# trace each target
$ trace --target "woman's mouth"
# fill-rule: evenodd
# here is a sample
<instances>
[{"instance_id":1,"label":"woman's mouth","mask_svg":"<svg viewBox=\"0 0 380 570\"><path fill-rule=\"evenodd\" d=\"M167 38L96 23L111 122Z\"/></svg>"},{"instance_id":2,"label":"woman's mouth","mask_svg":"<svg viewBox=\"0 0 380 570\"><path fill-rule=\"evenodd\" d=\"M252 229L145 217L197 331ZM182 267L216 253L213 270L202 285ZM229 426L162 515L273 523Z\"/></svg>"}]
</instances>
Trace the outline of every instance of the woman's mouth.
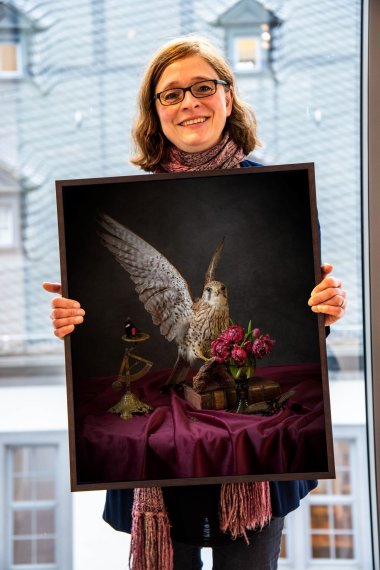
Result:
<instances>
[{"instance_id":1,"label":"woman's mouth","mask_svg":"<svg viewBox=\"0 0 380 570\"><path fill-rule=\"evenodd\" d=\"M191 119L181 122L180 125L181 126L187 126L191 125L205 122L208 118L209 117L201 117L197 118Z\"/></svg>"}]
</instances>

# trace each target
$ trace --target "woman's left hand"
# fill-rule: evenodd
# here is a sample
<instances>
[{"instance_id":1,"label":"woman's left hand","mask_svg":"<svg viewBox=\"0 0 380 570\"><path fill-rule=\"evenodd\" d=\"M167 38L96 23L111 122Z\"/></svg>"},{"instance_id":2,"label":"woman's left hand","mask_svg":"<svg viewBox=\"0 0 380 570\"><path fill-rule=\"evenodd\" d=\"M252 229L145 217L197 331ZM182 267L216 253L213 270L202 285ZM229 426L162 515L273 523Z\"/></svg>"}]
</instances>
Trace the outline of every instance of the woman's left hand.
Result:
<instances>
[{"instance_id":1,"label":"woman's left hand","mask_svg":"<svg viewBox=\"0 0 380 570\"><path fill-rule=\"evenodd\" d=\"M341 318L342 318L346 310L346 293L342 288L342 281L329 275L333 270L333 266L329 264L325 264L321 267L322 271L322 280L312 291L308 303L314 313L322 313L325 317L325 325L327 326L332 324Z\"/></svg>"}]
</instances>

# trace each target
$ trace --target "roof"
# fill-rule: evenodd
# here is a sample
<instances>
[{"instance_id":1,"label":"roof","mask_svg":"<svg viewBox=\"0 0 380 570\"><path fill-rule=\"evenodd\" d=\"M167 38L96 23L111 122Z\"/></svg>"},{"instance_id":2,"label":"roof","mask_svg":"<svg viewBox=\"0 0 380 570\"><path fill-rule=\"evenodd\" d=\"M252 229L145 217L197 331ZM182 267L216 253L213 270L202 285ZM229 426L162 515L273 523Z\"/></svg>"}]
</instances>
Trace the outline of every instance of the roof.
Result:
<instances>
[{"instance_id":1,"label":"roof","mask_svg":"<svg viewBox=\"0 0 380 570\"><path fill-rule=\"evenodd\" d=\"M256 0L240 0L218 17L216 24L222 26L227 26L247 24L258 24L269 23L278 20L278 19L274 12L265 8L263 4Z\"/></svg>"}]
</instances>

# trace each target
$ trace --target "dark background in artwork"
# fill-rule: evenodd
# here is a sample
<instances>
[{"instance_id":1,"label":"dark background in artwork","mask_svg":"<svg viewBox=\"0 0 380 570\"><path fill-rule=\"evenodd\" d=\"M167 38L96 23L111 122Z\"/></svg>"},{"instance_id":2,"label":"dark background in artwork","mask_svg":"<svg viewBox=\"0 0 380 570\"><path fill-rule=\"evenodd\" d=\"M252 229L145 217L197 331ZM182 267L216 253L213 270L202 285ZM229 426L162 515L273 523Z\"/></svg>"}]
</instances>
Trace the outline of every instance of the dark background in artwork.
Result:
<instances>
[{"instance_id":1,"label":"dark background in artwork","mask_svg":"<svg viewBox=\"0 0 380 570\"><path fill-rule=\"evenodd\" d=\"M68 287L69 296L79 300L86 311L85 323L71 336L71 352L74 378L117 374L125 347L121 339L125 317L131 316L139 328L151 334L150 340L140 347L140 353L154 361L156 368L172 367L176 356L176 346L164 339L139 300L128 274L101 244L97 232L96 217L98 212L105 212L138 234L166 256L187 280L195 297L201 295L204 275L216 245L225 236L225 246L216 277L226 284L229 296L230 314L234 321L246 326L251 318L254 325L278 340L275 349L265 364L316 362L320 360L320 351L317 319L306 303L315 282L311 218L307 167L294 170L268 171L257 168L213 175L191 176L184 178L141 176L115 181L106 178L102 184L86 183L63 187L64 218Z\"/></svg>"}]
</instances>

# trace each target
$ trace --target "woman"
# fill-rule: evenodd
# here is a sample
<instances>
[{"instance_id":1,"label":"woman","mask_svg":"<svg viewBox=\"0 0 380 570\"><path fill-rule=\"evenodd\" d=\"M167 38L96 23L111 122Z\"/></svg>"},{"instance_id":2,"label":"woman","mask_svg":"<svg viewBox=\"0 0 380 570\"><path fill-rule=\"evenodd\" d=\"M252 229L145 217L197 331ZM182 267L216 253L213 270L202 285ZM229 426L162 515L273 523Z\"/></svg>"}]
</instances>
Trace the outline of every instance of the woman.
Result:
<instances>
[{"instance_id":1,"label":"woman","mask_svg":"<svg viewBox=\"0 0 380 570\"><path fill-rule=\"evenodd\" d=\"M255 164L244 157L257 146L255 117L248 106L239 99L232 72L227 62L211 44L202 39L182 38L168 44L155 54L145 74L139 97L139 112L133 132L137 150L133 163L149 172L179 172L251 166ZM299 505L299 501L316 485L316 481L294 481L269 484L273 519L260 532L248 531L249 545L240 536L234 541L220 530L218 517L220 490L219 485L163 488L163 495L171 526L175 570L201 569L200 548L204 545L213 546L214 570L237 568L271 570L277 567L284 516ZM323 280L313 289L308 303L313 312L324 314L326 327L341 318L345 311L346 295L339 280L331 276L332 266L327 264L322 267ZM61 339L83 321L85 312L77 301L56 297L52 302L53 310L51 314L55 335ZM114 528L129 532L131 528L132 491L123 490L108 492L104 517ZM60 284L44 283L44 288L50 292L61 293Z\"/></svg>"}]
</instances>

